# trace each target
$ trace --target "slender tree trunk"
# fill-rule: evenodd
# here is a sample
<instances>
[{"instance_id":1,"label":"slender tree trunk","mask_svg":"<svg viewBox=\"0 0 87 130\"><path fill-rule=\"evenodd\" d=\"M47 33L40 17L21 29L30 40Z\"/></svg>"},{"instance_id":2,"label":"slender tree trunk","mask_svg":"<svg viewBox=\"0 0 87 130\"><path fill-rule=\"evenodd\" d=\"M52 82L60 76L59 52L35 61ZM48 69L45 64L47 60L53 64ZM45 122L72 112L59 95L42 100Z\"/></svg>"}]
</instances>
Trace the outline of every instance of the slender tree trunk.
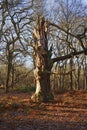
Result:
<instances>
[{"instance_id":1,"label":"slender tree trunk","mask_svg":"<svg viewBox=\"0 0 87 130\"><path fill-rule=\"evenodd\" d=\"M80 90L80 69L81 69L79 65L78 66L78 80L77 78L78 84L78 90Z\"/></svg>"},{"instance_id":2,"label":"slender tree trunk","mask_svg":"<svg viewBox=\"0 0 87 130\"><path fill-rule=\"evenodd\" d=\"M11 87L14 88L14 65L12 65L12 76Z\"/></svg>"},{"instance_id":3,"label":"slender tree trunk","mask_svg":"<svg viewBox=\"0 0 87 130\"><path fill-rule=\"evenodd\" d=\"M12 67L12 53L10 49L10 45L8 43L7 48L7 60L8 58L7 70L6 83L6 93L10 92L9 91L9 85L10 75Z\"/></svg>"},{"instance_id":4,"label":"slender tree trunk","mask_svg":"<svg viewBox=\"0 0 87 130\"><path fill-rule=\"evenodd\" d=\"M52 61L51 60L51 52L52 51L48 50L47 32L47 29L45 20L44 18L40 18L39 15L37 19L37 24L33 34L34 39L35 43L35 48L34 46L35 54L35 60L36 68L34 72L36 83L36 91L34 95L32 95L31 99L35 102L40 102L45 101L43 102L48 102L48 101L53 99L53 95L51 91L50 80L51 69L53 65Z\"/></svg>"},{"instance_id":5,"label":"slender tree trunk","mask_svg":"<svg viewBox=\"0 0 87 130\"><path fill-rule=\"evenodd\" d=\"M62 74L60 73L62 73L61 69L62 71L61 66L59 66L60 77L59 78L59 90L61 90L62 86Z\"/></svg>"},{"instance_id":6,"label":"slender tree trunk","mask_svg":"<svg viewBox=\"0 0 87 130\"><path fill-rule=\"evenodd\" d=\"M11 87L13 88L14 86L14 66L15 68L13 60L14 58L13 59L14 55L14 42L12 43L12 47L11 60L12 68L12 73L11 71L12 75Z\"/></svg>"},{"instance_id":7,"label":"slender tree trunk","mask_svg":"<svg viewBox=\"0 0 87 130\"><path fill-rule=\"evenodd\" d=\"M8 61L7 70L6 83L6 93L10 92L9 91L9 83L11 70L12 66L11 61L11 59Z\"/></svg>"},{"instance_id":8,"label":"slender tree trunk","mask_svg":"<svg viewBox=\"0 0 87 130\"><path fill-rule=\"evenodd\" d=\"M10 73L11 70L10 67L9 63L7 67L7 71L6 82L6 93L10 92L9 91L9 85Z\"/></svg>"},{"instance_id":9,"label":"slender tree trunk","mask_svg":"<svg viewBox=\"0 0 87 130\"><path fill-rule=\"evenodd\" d=\"M65 75L63 75L62 80L62 84L63 82L62 86L62 90L64 90L65 82Z\"/></svg>"},{"instance_id":10,"label":"slender tree trunk","mask_svg":"<svg viewBox=\"0 0 87 130\"><path fill-rule=\"evenodd\" d=\"M73 63L73 59L71 57L70 62L70 70L71 68L70 77L71 82L70 85L70 89L73 90L73 78L72 69Z\"/></svg>"}]
</instances>

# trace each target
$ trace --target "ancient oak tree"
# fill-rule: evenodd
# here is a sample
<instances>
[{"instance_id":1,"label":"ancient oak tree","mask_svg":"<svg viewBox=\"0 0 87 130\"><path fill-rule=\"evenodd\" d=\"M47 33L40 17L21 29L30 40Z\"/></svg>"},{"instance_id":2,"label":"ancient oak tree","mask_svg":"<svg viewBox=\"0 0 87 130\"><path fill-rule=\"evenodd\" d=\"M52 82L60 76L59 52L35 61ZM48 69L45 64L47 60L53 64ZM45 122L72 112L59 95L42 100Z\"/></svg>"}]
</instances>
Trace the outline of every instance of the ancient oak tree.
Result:
<instances>
[{"instance_id":1,"label":"ancient oak tree","mask_svg":"<svg viewBox=\"0 0 87 130\"><path fill-rule=\"evenodd\" d=\"M36 68L34 72L36 84L36 90L35 94L31 97L32 100L36 102L42 101L46 102L53 99L54 98L52 93L51 90L50 81L50 77L51 69L53 65L53 63L51 59L51 51L49 50L48 49L47 31L47 24L43 16L42 18L38 16L37 18L36 27L34 30L33 35L34 40L35 44L34 48L35 54L35 60Z\"/></svg>"},{"instance_id":2,"label":"ancient oak tree","mask_svg":"<svg viewBox=\"0 0 87 130\"><path fill-rule=\"evenodd\" d=\"M43 102L41 101L47 102L54 99L54 97L51 90L50 80L51 70L53 66L53 65L55 62L71 58L73 55L73 57L77 55L79 55L83 53L87 53L83 50L79 51L74 51L66 55L63 55L59 57L53 58L51 57L52 53L52 51L53 50L49 49L48 44L48 40L47 36L48 32L48 26L53 26L66 33L67 33L66 30L64 30L55 24L51 23L52 22L47 22L44 17L38 16L36 20L36 26L33 32L34 44L34 49L35 55L34 53L35 63L36 69L34 71L35 78L36 84L36 92L32 95L31 99L35 102L41 102L39 101ZM76 36L73 34L69 33L69 35L71 35L73 37L77 38L78 41L78 36Z\"/></svg>"}]
</instances>

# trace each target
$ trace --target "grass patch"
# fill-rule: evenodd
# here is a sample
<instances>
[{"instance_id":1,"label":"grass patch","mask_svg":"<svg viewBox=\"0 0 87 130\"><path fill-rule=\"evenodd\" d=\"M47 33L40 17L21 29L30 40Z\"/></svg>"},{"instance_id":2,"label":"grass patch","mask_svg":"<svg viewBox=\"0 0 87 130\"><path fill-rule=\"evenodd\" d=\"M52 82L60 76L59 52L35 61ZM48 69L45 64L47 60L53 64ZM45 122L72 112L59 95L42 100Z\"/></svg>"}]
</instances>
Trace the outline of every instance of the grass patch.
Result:
<instances>
[{"instance_id":1,"label":"grass patch","mask_svg":"<svg viewBox=\"0 0 87 130\"><path fill-rule=\"evenodd\" d=\"M22 86L24 87L17 87L16 90L17 92L21 92L25 93L30 92L28 93L35 92L35 87L34 86L32 87L26 87Z\"/></svg>"}]
</instances>

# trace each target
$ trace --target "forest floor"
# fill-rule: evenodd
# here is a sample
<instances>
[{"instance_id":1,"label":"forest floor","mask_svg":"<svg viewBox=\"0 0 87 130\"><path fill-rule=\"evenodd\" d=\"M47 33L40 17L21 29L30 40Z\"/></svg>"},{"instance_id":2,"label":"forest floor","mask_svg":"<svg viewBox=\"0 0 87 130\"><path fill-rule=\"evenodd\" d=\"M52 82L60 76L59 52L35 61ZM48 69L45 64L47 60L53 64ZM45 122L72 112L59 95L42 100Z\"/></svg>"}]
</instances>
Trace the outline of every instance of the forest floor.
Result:
<instances>
[{"instance_id":1,"label":"forest floor","mask_svg":"<svg viewBox=\"0 0 87 130\"><path fill-rule=\"evenodd\" d=\"M53 102L37 104L30 101L30 95L27 93L18 93L0 94L0 130L87 130L87 91L76 91L72 92L69 92L55 96L55 100Z\"/></svg>"}]
</instances>

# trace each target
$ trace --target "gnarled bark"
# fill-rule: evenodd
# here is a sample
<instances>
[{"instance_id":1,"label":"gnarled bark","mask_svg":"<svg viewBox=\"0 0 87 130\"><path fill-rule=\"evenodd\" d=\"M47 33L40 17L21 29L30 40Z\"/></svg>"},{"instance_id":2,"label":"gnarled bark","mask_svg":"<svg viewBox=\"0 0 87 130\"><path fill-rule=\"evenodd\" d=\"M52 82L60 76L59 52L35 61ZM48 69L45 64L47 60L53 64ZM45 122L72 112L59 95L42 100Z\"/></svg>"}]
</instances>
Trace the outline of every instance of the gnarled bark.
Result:
<instances>
[{"instance_id":1,"label":"gnarled bark","mask_svg":"<svg viewBox=\"0 0 87 130\"><path fill-rule=\"evenodd\" d=\"M35 60L36 68L34 72L36 84L36 90L35 94L30 98L35 102L38 102L42 101L46 102L50 100L53 100L53 95L51 91L50 80L50 75L51 69L53 65L51 58L51 51L48 50L47 32L47 29L45 20L42 16L42 18L38 17L37 20L37 24L33 34L34 39L35 43Z\"/></svg>"}]
</instances>

